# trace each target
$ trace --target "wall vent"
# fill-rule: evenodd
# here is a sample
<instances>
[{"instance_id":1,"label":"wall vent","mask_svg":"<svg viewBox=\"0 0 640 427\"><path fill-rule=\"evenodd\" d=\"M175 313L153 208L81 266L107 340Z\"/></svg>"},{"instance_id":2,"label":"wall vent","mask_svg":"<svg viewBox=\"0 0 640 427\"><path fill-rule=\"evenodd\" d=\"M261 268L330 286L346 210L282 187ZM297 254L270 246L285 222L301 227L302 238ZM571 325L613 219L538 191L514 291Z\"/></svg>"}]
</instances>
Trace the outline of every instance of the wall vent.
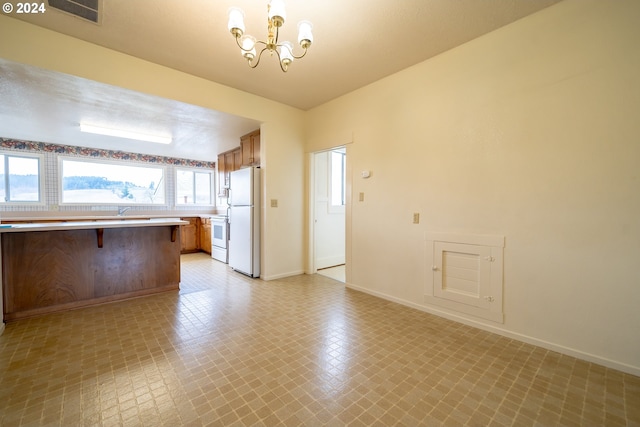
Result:
<instances>
[{"instance_id":1,"label":"wall vent","mask_svg":"<svg viewBox=\"0 0 640 427\"><path fill-rule=\"evenodd\" d=\"M100 23L100 16L99 12L100 0L48 0L49 6L78 17L98 24Z\"/></svg>"}]
</instances>

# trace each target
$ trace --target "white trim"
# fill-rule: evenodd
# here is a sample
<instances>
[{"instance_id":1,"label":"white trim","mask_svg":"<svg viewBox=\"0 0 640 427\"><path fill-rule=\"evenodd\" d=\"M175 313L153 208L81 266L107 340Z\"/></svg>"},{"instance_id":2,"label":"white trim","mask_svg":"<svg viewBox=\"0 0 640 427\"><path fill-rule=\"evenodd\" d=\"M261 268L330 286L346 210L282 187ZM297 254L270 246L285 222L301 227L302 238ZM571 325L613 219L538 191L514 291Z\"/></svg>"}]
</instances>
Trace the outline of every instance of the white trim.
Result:
<instances>
[{"instance_id":1,"label":"white trim","mask_svg":"<svg viewBox=\"0 0 640 427\"><path fill-rule=\"evenodd\" d=\"M57 180L58 192L58 206L133 206L140 207L145 206L162 207L166 207L170 206L168 198L169 190L169 174L171 169L167 165L161 164L141 162L129 160L113 159L102 159L77 156L70 156L60 155L56 158L58 170ZM159 169L162 171L162 178L164 181L163 187L164 199L163 203L133 203L126 200L115 202L90 202L86 203L80 202L64 202L64 184L63 165L64 161L92 164L100 164L134 168ZM185 206L196 206L194 205L182 205Z\"/></svg>"},{"instance_id":2,"label":"white trim","mask_svg":"<svg viewBox=\"0 0 640 427\"><path fill-rule=\"evenodd\" d=\"M0 201L0 205L5 207L9 206L13 207L18 206L23 207L46 206L46 172L45 165L46 159L44 153L18 150L11 150L5 149L0 151L0 155L5 156L21 158L38 159L38 201ZM6 182L1 182L0 185L4 186Z\"/></svg>"},{"instance_id":3,"label":"white trim","mask_svg":"<svg viewBox=\"0 0 640 427\"><path fill-rule=\"evenodd\" d=\"M640 376L640 366L634 366L585 352L558 344L490 325L460 316L398 298L379 292L370 290L350 283L345 283L345 287L372 295L377 297L422 311L440 317L512 339L533 345L583 360L594 363L613 369L633 375Z\"/></svg>"},{"instance_id":4,"label":"white trim","mask_svg":"<svg viewBox=\"0 0 640 427\"><path fill-rule=\"evenodd\" d=\"M265 276L261 276L260 278L265 281L269 281L299 275L304 274L306 273L302 270L298 270L294 271L280 274Z\"/></svg>"},{"instance_id":5,"label":"white trim","mask_svg":"<svg viewBox=\"0 0 640 427\"><path fill-rule=\"evenodd\" d=\"M500 235L489 235L467 234L443 232L425 232L425 240L430 241L437 241L461 243L505 248L505 237Z\"/></svg>"},{"instance_id":6,"label":"white trim","mask_svg":"<svg viewBox=\"0 0 640 427\"><path fill-rule=\"evenodd\" d=\"M502 311L498 312L493 312L488 310L467 305L464 306L464 311L460 309L461 303L432 295L424 295L425 303L440 306L444 308L460 312L464 312L465 314L499 323L504 323L504 316Z\"/></svg>"},{"instance_id":7,"label":"white trim","mask_svg":"<svg viewBox=\"0 0 640 427\"><path fill-rule=\"evenodd\" d=\"M216 207L215 200L216 202L217 193L215 190L215 177L217 174L215 169L175 166L173 175L174 183L174 202L176 207L187 207L191 206L198 207ZM189 171L194 173L194 176L197 173L208 173L210 177L209 183L210 195L209 195L211 203L207 204L197 203L189 203L179 202L178 197L178 171ZM194 197L195 195L195 182L194 184Z\"/></svg>"}]
</instances>

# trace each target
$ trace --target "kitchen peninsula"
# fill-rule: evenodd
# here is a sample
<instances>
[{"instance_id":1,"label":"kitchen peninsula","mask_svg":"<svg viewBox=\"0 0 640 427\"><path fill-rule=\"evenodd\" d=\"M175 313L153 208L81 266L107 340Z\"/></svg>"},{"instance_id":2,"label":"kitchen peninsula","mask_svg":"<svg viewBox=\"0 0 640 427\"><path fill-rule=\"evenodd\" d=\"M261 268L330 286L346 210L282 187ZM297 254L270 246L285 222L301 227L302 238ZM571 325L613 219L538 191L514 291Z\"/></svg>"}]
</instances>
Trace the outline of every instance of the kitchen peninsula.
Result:
<instances>
[{"instance_id":1,"label":"kitchen peninsula","mask_svg":"<svg viewBox=\"0 0 640 427\"><path fill-rule=\"evenodd\" d=\"M61 311L172 290L179 290L180 276L180 226L188 222L173 218L153 218L149 219L103 219L80 221L0 224L2 259L3 320L9 321L46 313Z\"/></svg>"}]
</instances>

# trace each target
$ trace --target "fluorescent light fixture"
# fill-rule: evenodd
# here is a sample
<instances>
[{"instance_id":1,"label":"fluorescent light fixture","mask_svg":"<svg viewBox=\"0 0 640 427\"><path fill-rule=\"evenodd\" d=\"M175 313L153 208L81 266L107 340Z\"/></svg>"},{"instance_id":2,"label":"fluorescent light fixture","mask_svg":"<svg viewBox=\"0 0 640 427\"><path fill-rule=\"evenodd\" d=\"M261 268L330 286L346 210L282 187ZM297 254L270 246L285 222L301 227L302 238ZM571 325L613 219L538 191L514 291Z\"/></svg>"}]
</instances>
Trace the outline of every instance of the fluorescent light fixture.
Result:
<instances>
[{"instance_id":1,"label":"fluorescent light fixture","mask_svg":"<svg viewBox=\"0 0 640 427\"><path fill-rule=\"evenodd\" d=\"M134 131L103 127L85 123L80 123L80 130L83 132L117 137L143 141L159 143L164 144L168 144L172 142L172 137L165 135L155 135Z\"/></svg>"}]
</instances>

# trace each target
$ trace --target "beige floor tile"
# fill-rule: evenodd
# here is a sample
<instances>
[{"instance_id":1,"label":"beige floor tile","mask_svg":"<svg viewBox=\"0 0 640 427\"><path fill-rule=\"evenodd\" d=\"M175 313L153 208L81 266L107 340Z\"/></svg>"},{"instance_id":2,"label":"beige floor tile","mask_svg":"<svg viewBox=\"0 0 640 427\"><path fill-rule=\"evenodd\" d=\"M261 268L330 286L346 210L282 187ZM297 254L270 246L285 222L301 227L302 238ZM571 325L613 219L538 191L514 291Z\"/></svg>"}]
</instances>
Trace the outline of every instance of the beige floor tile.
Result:
<instances>
[{"instance_id":1,"label":"beige floor tile","mask_svg":"<svg viewBox=\"0 0 640 427\"><path fill-rule=\"evenodd\" d=\"M203 254L183 255L181 291L23 320L8 324L0 342L0 426L81 425L166 426L242 425L375 426L400 425L640 425L640 378L462 325L345 288L343 283L322 275L304 275L266 282L243 276Z\"/></svg>"}]
</instances>

